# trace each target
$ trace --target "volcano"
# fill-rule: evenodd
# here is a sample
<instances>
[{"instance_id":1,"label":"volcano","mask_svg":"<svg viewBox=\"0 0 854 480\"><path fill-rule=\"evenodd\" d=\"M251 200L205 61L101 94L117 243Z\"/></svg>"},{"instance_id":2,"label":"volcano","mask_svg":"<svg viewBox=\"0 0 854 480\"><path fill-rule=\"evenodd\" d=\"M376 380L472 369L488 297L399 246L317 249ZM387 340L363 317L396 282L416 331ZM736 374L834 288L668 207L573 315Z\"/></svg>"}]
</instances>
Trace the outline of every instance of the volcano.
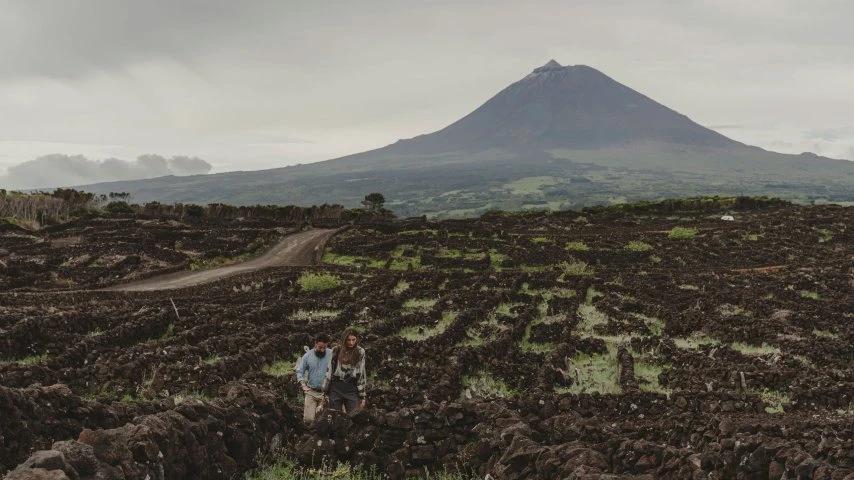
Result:
<instances>
[{"instance_id":1,"label":"volcano","mask_svg":"<svg viewBox=\"0 0 854 480\"><path fill-rule=\"evenodd\" d=\"M811 154L793 155L771 152L732 140L585 65L562 66L553 59L501 91L470 114L436 132L400 141L379 149L317 163L259 171L115 182L79 187L96 193L129 192L137 203L153 200L162 202L307 205L329 203L357 206L366 194L381 191L389 201L387 206L402 215L426 214L440 216L476 215L490 209L565 209L597 204L706 195L767 195L799 201L854 201L854 162L826 158Z\"/></svg>"},{"instance_id":2,"label":"volcano","mask_svg":"<svg viewBox=\"0 0 854 480\"><path fill-rule=\"evenodd\" d=\"M652 141L685 145L727 148L743 145L698 124L686 117L619 83L595 69L582 65L564 67L553 60L503 90L469 115L435 133L400 142L395 149L409 153L435 153L452 149L477 149L528 146L540 148L598 148Z\"/></svg>"}]
</instances>

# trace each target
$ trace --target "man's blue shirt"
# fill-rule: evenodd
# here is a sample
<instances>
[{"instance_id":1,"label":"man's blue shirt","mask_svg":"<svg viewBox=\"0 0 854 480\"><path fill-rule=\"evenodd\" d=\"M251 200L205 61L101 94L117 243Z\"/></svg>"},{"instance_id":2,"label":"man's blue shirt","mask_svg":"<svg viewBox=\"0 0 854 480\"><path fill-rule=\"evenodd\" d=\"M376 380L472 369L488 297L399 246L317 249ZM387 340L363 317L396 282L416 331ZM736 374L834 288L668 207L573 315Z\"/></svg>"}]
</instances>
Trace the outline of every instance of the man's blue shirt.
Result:
<instances>
[{"instance_id":1,"label":"man's blue shirt","mask_svg":"<svg viewBox=\"0 0 854 480\"><path fill-rule=\"evenodd\" d=\"M305 381L309 387L317 390L321 390L328 368L332 354L327 350L325 355L321 358L318 358L313 349L304 354L296 366L297 382Z\"/></svg>"}]
</instances>

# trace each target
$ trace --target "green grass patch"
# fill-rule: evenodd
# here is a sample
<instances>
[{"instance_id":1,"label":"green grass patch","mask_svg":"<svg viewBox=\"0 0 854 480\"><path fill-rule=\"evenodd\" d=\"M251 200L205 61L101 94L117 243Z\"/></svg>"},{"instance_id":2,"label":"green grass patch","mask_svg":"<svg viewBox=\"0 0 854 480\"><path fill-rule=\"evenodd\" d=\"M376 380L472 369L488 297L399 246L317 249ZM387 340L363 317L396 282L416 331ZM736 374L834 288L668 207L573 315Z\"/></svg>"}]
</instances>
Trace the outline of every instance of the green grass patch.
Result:
<instances>
[{"instance_id":1,"label":"green grass patch","mask_svg":"<svg viewBox=\"0 0 854 480\"><path fill-rule=\"evenodd\" d=\"M589 247L582 241L574 241L566 243L564 250L571 251L589 251Z\"/></svg>"},{"instance_id":2,"label":"green grass patch","mask_svg":"<svg viewBox=\"0 0 854 480\"><path fill-rule=\"evenodd\" d=\"M609 353L589 355L583 354L570 359L568 373L573 379L573 383L568 387L554 389L559 393L586 394L597 392L601 394L618 394L623 392L618 383L616 356L609 351Z\"/></svg>"},{"instance_id":3,"label":"green grass patch","mask_svg":"<svg viewBox=\"0 0 854 480\"><path fill-rule=\"evenodd\" d=\"M632 315L644 321L645 324L652 334L656 336L660 336L663 332L665 325L664 321L654 317L652 317L637 313L632 313Z\"/></svg>"},{"instance_id":4,"label":"green grass patch","mask_svg":"<svg viewBox=\"0 0 854 480\"><path fill-rule=\"evenodd\" d=\"M818 337L832 339L838 339L839 335L829 330L821 330L816 328L812 330L813 335L814 335Z\"/></svg>"},{"instance_id":5,"label":"green grass patch","mask_svg":"<svg viewBox=\"0 0 854 480\"><path fill-rule=\"evenodd\" d=\"M552 239L548 237L542 236L538 236L534 237L531 237L530 240L533 243L552 243Z\"/></svg>"},{"instance_id":6,"label":"green grass patch","mask_svg":"<svg viewBox=\"0 0 854 480\"><path fill-rule=\"evenodd\" d=\"M740 316L745 316L749 317L753 315L752 312L747 310L740 306L726 303L719 306L718 310L721 315L725 317Z\"/></svg>"},{"instance_id":7,"label":"green grass patch","mask_svg":"<svg viewBox=\"0 0 854 480\"><path fill-rule=\"evenodd\" d=\"M21 359L15 360L6 360L0 359L0 364L17 363L21 365L32 365L44 362L48 358L48 354L40 354L38 355L33 355L27 356Z\"/></svg>"},{"instance_id":8,"label":"green grass patch","mask_svg":"<svg viewBox=\"0 0 854 480\"><path fill-rule=\"evenodd\" d=\"M175 328L173 323L169 323L165 331L160 337L149 339L146 343L153 343L164 342L169 340L173 338L175 334Z\"/></svg>"},{"instance_id":9,"label":"green grass patch","mask_svg":"<svg viewBox=\"0 0 854 480\"><path fill-rule=\"evenodd\" d=\"M595 326L603 325L608 322L609 318L606 314L600 311L594 306L590 304L584 304L579 306L577 311L581 321L579 323L578 330L588 336L595 336Z\"/></svg>"},{"instance_id":10,"label":"green grass patch","mask_svg":"<svg viewBox=\"0 0 854 480\"><path fill-rule=\"evenodd\" d=\"M787 393L772 390L764 389L754 393L758 394L765 405L765 412L770 414L785 413L784 408L785 404L788 404L790 400Z\"/></svg>"},{"instance_id":11,"label":"green grass patch","mask_svg":"<svg viewBox=\"0 0 854 480\"><path fill-rule=\"evenodd\" d=\"M172 400L176 406L180 405L189 399L194 399L205 402L210 402L213 400L208 396L199 392L189 392L185 393L179 393L175 395L171 396Z\"/></svg>"},{"instance_id":12,"label":"green grass patch","mask_svg":"<svg viewBox=\"0 0 854 480\"><path fill-rule=\"evenodd\" d=\"M745 355L753 356L780 353L779 349L764 342L759 346L747 344L743 342L735 342L730 345L731 348L740 352Z\"/></svg>"},{"instance_id":13,"label":"green grass patch","mask_svg":"<svg viewBox=\"0 0 854 480\"><path fill-rule=\"evenodd\" d=\"M675 239L689 239L693 238L698 234L698 230L694 228L677 226L671 229L668 234L668 238Z\"/></svg>"},{"instance_id":14,"label":"green grass patch","mask_svg":"<svg viewBox=\"0 0 854 480\"><path fill-rule=\"evenodd\" d=\"M509 190L512 195L542 195L541 187L557 185L560 182L558 178L550 176L534 176L532 177L524 177L514 181L504 184L501 188L505 190Z\"/></svg>"},{"instance_id":15,"label":"green grass patch","mask_svg":"<svg viewBox=\"0 0 854 480\"><path fill-rule=\"evenodd\" d=\"M435 326L428 328L421 326L413 326L404 328L399 332L399 336L408 340L415 341L422 341L443 333L459 314L456 312L444 312L440 321Z\"/></svg>"},{"instance_id":16,"label":"green grass patch","mask_svg":"<svg viewBox=\"0 0 854 480\"><path fill-rule=\"evenodd\" d=\"M437 303L437 299L425 298L418 299L416 298L411 298L403 302L402 307L405 310L429 310Z\"/></svg>"},{"instance_id":17,"label":"green grass patch","mask_svg":"<svg viewBox=\"0 0 854 480\"><path fill-rule=\"evenodd\" d=\"M643 252L652 250L653 246L649 244L642 241L630 241L624 248L625 250L637 252Z\"/></svg>"},{"instance_id":18,"label":"green grass patch","mask_svg":"<svg viewBox=\"0 0 854 480\"><path fill-rule=\"evenodd\" d=\"M327 319L335 317L342 312L339 310L332 310L326 309L310 310L300 309L292 315L292 319L301 320L306 320Z\"/></svg>"},{"instance_id":19,"label":"green grass patch","mask_svg":"<svg viewBox=\"0 0 854 480\"><path fill-rule=\"evenodd\" d=\"M385 268L386 261L382 259L365 256L340 255L328 251L323 254L322 263L333 265L348 266L358 266L370 268Z\"/></svg>"},{"instance_id":20,"label":"green grass patch","mask_svg":"<svg viewBox=\"0 0 854 480\"><path fill-rule=\"evenodd\" d=\"M508 257L505 255L500 253L495 249L490 249L488 253L490 258L490 264L493 269L497 271L501 271L502 269L501 263Z\"/></svg>"},{"instance_id":21,"label":"green grass patch","mask_svg":"<svg viewBox=\"0 0 854 480\"><path fill-rule=\"evenodd\" d=\"M670 390L661 386L658 380L659 376L666 366L649 363L641 360L641 357L635 355L634 373L641 391L669 394Z\"/></svg>"},{"instance_id":22,"label":"green grass patch","mask_svg":"<svg viewBox=\"0 0 854 480\"><path fill-rule=\"evenodd\" d=\"M215 354L201 361L201 363L205 365L211 365L215 364L220 361L220 356L217 354Z\"/></svg>"},{"instance_id":23,"label":"green grass patch","mask_svg":"<svg viewBox=\"0 0 854 480\"><path fill-rule=\"evenodd\" d=\"M269 365L265 366L262 371L267 374L276 377L282 377L294 374L296 363L298 359L290 361L278 360ZM301 353L296 356L301 358Z\"/></svg>"},{"instance_id":24,"label":"green grass patch","mask_svg":"<svg viewBox=\"0 0 854 480\"><path fill-rule=\"evenodd\" d=\"M830 230L824 229L817 229L818 232L820 236L819 237L818 242L820 243L824 243L828 242L833 239L833 234Z\"/></svg>"},{"instance_id":25,"label":"green grass patch","mask_svg":"<svg viewBox=\"0 0 854 480\"><path fill-rule=\"evenodd\" d=\"M487 399L506 399L516 395L515 391L507 386L505 382L485 372L479 372L475 375L463 376L461 381L463 390L468 390L470 394L474 397L478 396Z\"/></svg>"},{"instance_id":26,"label":"green grass patch","mask_svg":"<svg viewBox=\"0 0 854 480\"><path fill-rule=\"evenodd\" d=\"M399 295L409 289L410 285L410 283L405 280L401 280L393 287L392 292L395 295Z\"/></svg>"},{"instance_id":27,"label":"green grass patch","mask_svg":"<svg viewBox=\"0 0 854 480\"><path fill-rule=\"evenodd\" d=\"M519 315L511 310L514 308L525 304L520 302L516 302L514 303L504 303L500 304L495 308L495 312L502 315L516 318L515 317Z\"/></svg>"},{"instance_id":28,"label":"green grass patch","mask_svg":"<svg viewBox=\"0 0 854 480\"><path fill-rule=\"evenodd\" d=\"M589 276L593 275L594 271L590 265L582 261L563 261L557 265L557 268L562 271L562 278L573 276Z\"/></svg>"},{"instance_id":29,"label":"green grass patch","mask_svg":"<svg viewBox=\"0 0 854 480\"><path fill-rule=\"evenodd\" d=\"M236 256L230 257L220 256L208 259L198 259L191 262L190 267L191 270L200 270L219 267L233 264L245 261L251 258L254 254L247 252ZM99 258L88 266L102 266Z\"/></svg>"},{"instance_id":30,"label":"green grass patch","mask_svg":"<svg viewBox=\"0 0 854 480\"><path fill-rule=\"evenodd\" d=\"M406 230L398 232L398 235L419 235L423 234L432 235L436 235L439 231L436 229L424 229L420 230Z\"/></svg>"},{"instance_id":31,"label":"green grass patch","mask_svg":"<svg viewBox=\"0 0 854 480\"><path fill-rule=\"evenodd\" d=\"M672 339L678 348L695 350L704 345L720 345L720 341L712 337L710 337L700 332L696 332L689 337L685 338L681 338L677 337Z\"/></svg>"},{"instance_id":32,"label":"green grass patch","mask_svg":"<svg viewBox=\"0 0 854 480\"><path fill-rule=\"evenodd\" d=\"M297 464L297 462L286 457L281 457L270 464L262 466L244 475L244 480L387 480L388 476L377 471L375 467L364 468L343 463L332 464L324 464L317 468L304 467ZM477 480L478 476L467 476L461 473L439 472L429 472L425 471L425 480Z\"/></svg>"},{"instance_id":33,"label":"green grass patch","mask_svg":"<svg viewBox=\"0 0 854 480\"><path fill-rule=\"evenodd\" d=\"M810 291L806 290L802 290L799 292L801 297L804 298L815 300L819 300L820 296L818 292Z\"/></svg>"},{"instance_id":34,"label":"green grass patch","mask_svg":"<svg viewBox=\"0 0 854 480\"><path fill-rule=\"evenodd\" d=\"M303 272L297 280L298 284L303 291L316 292L332 289L339 287L342 283L341 279L334 274L321 272L316 273L312 272Z\"/></svg>"}]
</instances>

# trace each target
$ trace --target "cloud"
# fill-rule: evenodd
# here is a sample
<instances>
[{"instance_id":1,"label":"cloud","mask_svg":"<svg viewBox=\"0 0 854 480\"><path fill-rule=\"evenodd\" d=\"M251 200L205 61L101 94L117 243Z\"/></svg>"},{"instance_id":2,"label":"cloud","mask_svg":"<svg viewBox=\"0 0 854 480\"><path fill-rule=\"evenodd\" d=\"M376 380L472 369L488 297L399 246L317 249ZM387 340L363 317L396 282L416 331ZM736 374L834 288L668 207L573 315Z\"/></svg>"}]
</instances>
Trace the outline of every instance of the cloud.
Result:
<instances>
[{"instance_id":1,"label":"cloud","mask_svg":"<svg viewBox=\"0 0 854 480\"><path fill-rule=\"evenodd\" d=\"M810 139L815 139L833 142L849 138L854 137L854 127L844 126L846 127L841 127L817 129L810 130L804 135Z\"/></svg>"},{"instance_id":2,"label":"cloud","mask_svg":"<svg viewBox=\"0 0 854 480\"><path fill-rule=\"evenodd\" d=\"M159 155L149 154L139 156L135 161L126 161L115 158L100 160L93 160L81 155L50 154L10 167L6 175L0 177L0 184L3 188L12 189L64 187L102 182L148 178L170 175L191 175L208 173L212 167L207 161L195 157L177 156L168 159Z\"/></svg>"}]
</instances>

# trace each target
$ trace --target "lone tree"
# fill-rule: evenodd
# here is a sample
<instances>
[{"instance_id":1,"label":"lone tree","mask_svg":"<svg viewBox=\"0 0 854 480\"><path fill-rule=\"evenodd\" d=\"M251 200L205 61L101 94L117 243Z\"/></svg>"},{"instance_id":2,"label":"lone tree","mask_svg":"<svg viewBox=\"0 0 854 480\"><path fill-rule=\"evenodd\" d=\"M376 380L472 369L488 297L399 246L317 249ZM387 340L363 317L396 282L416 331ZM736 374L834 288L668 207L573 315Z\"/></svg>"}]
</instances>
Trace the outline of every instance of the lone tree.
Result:
<instances>
[{"instance_id":1,"label":"lone tree","mask_svg":"<svg viewBox=\"0 0 854 480\"><path fill-rule=\"evenodd\" d=\"M384 196L380 193L369 193L371 194L366 195L362 203L367 209L376 212L382 211L385 201Z\"/></svg>"}]
</instances>

